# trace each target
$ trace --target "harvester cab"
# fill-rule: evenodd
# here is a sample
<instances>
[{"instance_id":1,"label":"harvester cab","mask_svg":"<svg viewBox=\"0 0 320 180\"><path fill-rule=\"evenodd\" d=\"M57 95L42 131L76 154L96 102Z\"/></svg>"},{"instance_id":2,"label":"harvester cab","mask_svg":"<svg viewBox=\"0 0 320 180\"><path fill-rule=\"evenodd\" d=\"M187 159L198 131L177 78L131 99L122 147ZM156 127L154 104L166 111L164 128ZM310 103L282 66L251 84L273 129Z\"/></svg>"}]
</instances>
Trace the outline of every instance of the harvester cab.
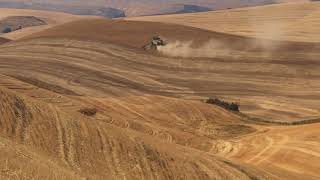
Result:
<instances>
[{"instance_id":1,"label":"harvester cab","mask_svg":"<svg viewBox=\"0 0 320 180\"><path fill-rule=\"evenodd\" d=\"M149 43L146 45L144 47L145 50L158 50L159 45L160 46L164 46L166 45L165 41L158 36L154 36L150 42L151 43Z\"/></svg>"}]
</instances>

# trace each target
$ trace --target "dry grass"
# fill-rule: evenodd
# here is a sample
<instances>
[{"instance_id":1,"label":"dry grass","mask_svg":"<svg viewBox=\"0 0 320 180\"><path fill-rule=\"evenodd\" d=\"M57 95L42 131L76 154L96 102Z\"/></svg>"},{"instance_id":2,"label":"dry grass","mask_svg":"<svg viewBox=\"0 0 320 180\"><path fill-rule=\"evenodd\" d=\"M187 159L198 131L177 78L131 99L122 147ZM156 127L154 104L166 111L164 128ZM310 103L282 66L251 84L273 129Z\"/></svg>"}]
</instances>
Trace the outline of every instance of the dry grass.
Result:
<instances>
[{"instance_id":1,"label":"dry grass","mask_svg":"<svg viewBox=\"0 0 320 180\"><path fill-rule=\"evenodd\" d=\"M33 16L42 20L45 21L46 25L32 27L24 28L18 31L15 31L10 33L2 34L1 37L14 40L19 39L25 36L32 35L30 34L36 33L49 28L69 22L85 18L91 18L88 16L80 16L63 13L57 12L44 11L38 10L16 9L14 9L0 8L0 19L4 19L11 16Z\"/></svg>"},{"instance_id":2,"label":"dry grass","mask_svg":"<svg viewBox=\"0 0 320 180\"><path fill-rule=\"evenodd\" d=\"M95 108L83 108L79 110L80 113L85 115L88 116L93 116L97 114L97 109Z\"/></svg>"},{"instance_id":3,"label":"dry grass","mask_svg":"<svg viewBox=\"0 0 320 180\"><path fill-rule=\"evenodd\" d=\"M89 121L58 102L48 105L42 102L32 100L28 97L23 97L5 90L1 90L0 112L2 116L1 123L2 136L23 145L26 149L20 152L33 161L42 160L42 164L49 166L52 161L57 167L49 172L44 171L44 177L54 180L56 176L66 178L70 178L72 174L93 179L103 179L107 177L112 179L127 178L134 179L149 178L163 178L170 177L174 179L179 178L203 179L220 177L225 178L237 177L247 179L246 175L227 166L219 166L220 162L218 158L205 153L210 149L211 142L209 137L203 137L201 129L207 126L218 127L230 124L237 124L241 123L237 116L231 115L224 111L210 107L200 102L185 102L175 99L160 97L136 97L119 99L95 100L88 98L83 101L71 100L75 104L89 103L100 104L101 108L106 109ZM6 176L19 171L17 178L28 177L32 175L37 179L41 179L36 165L29 165L30 169L24 169L20 172L20 166L14 164L2 167L8 169L1 175ZM202 116L208 116L208 120L204 125L200 120L194 119L192 111L189 116L180 111L188 112L187 106L200 109L194 111L201 112ZM212 114L225 114L229 122L222 123L209 118ZM142 103L147 104L154 99L158 101L158 106L148 106L144 111L139 110L139 106L131 103ZM187 107L169 115L164 113L170 104L176 106ZM252 132L245 128L232 133L232 137ZM38 159L26 154L28 149L38 153ZM213 137L225 137L226 135L207 134ZM62 170L72 172L71 175L63 174ZM223 173L224 169L234 173ZM9 163L14 163L11 157ZM203 167L202 163L205 163L207 167ZM64 107L62 111L59 107ZM18 150L18 146L13 148ZM200 150L193 150L195 148Z\"/></svg>"},{"instance_id":4,"label":"dry grass","mask_svg":"<svg viewBox=\"0 0 320 180\"><path fill-rule=\"evenodd\" d=\"M99 19L95 21L85 20L63 25L25 38L25 40L2 48L2 57L14 59L15 64L3 62L13 67L25 62L26 58L35 63L30 65L44 68L48 71L52 71L50 76L46 76L47 80L53 84L72 90L75 94L86 95L94 94L98 96L130 94L139 92L178 97L183 97L189 99L201 99L212 96L222 98L228 101L241 103L241 110L253 116L276 120L295 120L300 118L318 116L317 101L319 85L316 79L319 75L318 60L320 45L309 43L291 43L268 41L259 41L243 37L234 36L181 26L163 24L159 27L158 23L115 21ZM192 40L199 47L209 39L220 44L214 49L215 55L202 58L177 58L165 57L158 54L145 53L142 48L155 33L172 41L178 40L182 42ZM26 67L26 73L30 76L42 76L40 72L31 71ZM16 51L23 51L24 60L17 58L12 58L12 55L17 56ZM62 57L68 60L68 67L62 62L53 60ZM46 54L47 50L55 52L48 59ZM55 68L64 69L68 74L57 72ZM33 61L34 57L39 57L46 56L39 61ZM7 72L15 74L14 69ZM266 44L274 45L271 49ZM31 49L27 47L31 45L35 47ZM112 63L117 60L117 64ZM184 79L189 79L186 83Z\"/></svg>"},{"instance_id":5,"label":"dry grass","mask_svg":"<svg viewBox=\"0 0 320 180\"><path fill-rule=\"evenodd\" d=\"M320 38L318 35L320 28L319 20L320 16L320 3L316 2L315 3L287 4L273 5L257 7L236 9L193 14L171 15L158 16L140 17L126 18L130 20L148 21L180 24L205 29L212 31L238 35L262 38L268 38L278 40L319 42Z\"/></svg>"},{"instance_id":6,"label":"dry grass","mask_svg":"<svg viewBox=\"0 0 320 180\"><path fill-rule=\"evenodd\" d=\"M319 179L319 127L317 123L299 126L260 125L221 108L201 102L205 97L220 97L231 102L240 102L242 111L248 114L266 118L288 120L309 116L318 115L319 93L319 44L263 41L270 43L276 43L276 47L270 50L265 44L249 38L234 36L181 26L161 24L140 22L112 21L98 19L94 21L88 20L73 22L15 41L0 46L0 161L0 177L9 178L62 179L236 179ZM214 57L192 58L167 57L160 54L147 53L139 48L156 33L171 40L194 40L196 49L209 38L224 44L230 44L228 54L218 54ZM96 107L100 111L91 117L81 115L78 111L84 107ZM216 50L222 50L227 46L220 46Z\"/></svg>"}]
</instances>

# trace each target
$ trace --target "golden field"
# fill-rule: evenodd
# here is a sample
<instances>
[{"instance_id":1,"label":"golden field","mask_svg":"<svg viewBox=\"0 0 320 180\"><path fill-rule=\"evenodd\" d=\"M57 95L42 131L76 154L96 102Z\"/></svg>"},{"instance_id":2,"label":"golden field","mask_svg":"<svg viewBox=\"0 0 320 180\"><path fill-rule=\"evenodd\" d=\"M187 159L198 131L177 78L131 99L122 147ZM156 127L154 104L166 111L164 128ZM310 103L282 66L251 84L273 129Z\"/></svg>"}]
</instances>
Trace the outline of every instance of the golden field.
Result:
<instances>
[{"instance_id":1,"label":"golden field","mask_svg":"<svg viewBox=\"0 0 320 180\"><path fill-rule=\"evenodd\" d=\"M153 16L137 17L129 17L128 20L148 21L169 23L185 25L208 30L218 32L261 38L266 39L293 41L320 42L320 38L318 34L320 30L320 3L318 2L309 3L292 3L277 5L260 6L256 7L234 9L201 13L174 15Z\"/></svg>"},{"instance_id":2,"label":"golden field","mask_svg":"<svg viewBox=\"0 0 320 180\"><path fill-rule=\"evenodd\" d=\"M221 179L319 179L320 158L319 109L320 86L319 81L319 63L320 44L306 40L278 41L254 38L250 35L226 32L216 32L206 27L207 23L193 27L170 23L170 16L160 16L155 18L168 18L167 23L120 20L109 20L101 18L77 19L42 30L26 34L12 41L1 39L0 52L0 161L0 179ZM220 107L204 103L209 96L240 103L241 113L231 112ZM168 40L168 46L157 52L146 52L142 48L156 34ZM219 19L219 12L206 13L210 20ZM91 115L82 112L92 109L97 113ZM245 10L242 14L244 18L249 10Z\"/></svg>"}]
</instances>

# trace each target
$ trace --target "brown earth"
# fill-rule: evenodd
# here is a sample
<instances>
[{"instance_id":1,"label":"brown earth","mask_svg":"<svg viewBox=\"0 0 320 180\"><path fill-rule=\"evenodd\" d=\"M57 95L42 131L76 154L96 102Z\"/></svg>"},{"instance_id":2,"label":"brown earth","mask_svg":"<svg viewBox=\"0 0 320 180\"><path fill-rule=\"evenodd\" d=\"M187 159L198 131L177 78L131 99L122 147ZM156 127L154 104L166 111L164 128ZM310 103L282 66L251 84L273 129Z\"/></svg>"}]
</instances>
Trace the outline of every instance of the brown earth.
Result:
<instances>
[{"instance_id":1,"label":"brown earth","mask_svg":"<svg viewBox=\"0 0 320 180\"><path fill-rule=\"evenodd\" d=\"M118 20L92 19L72 22L46 30L0 46L0 157L0 178L12 179L117 179L319 179L320 150L318 123L294 126L284 126L263 122L204 103L204 99L210 96L240 102L242 113L264 119L288 121L319 115L319 85L317 81L319 74L318 61L320 45L316 43L268 41L214 32L185 26L146 22L134 22ZM179 40L183 44L189 40L194 42L187 57L173 57L169 54L145 52L140 48L155 34L162 36L170 43ZM198 51L202 52L208 39L218 42L214 47L215 54L198 55ZM96 113L91 116L78 112L83 109L95 109Z\"/></svg>"},{"instance_id":2,"label":"brown earth","mask_svg":"<svg viewBox=\"0 0 320 180\"><path fill-rule=\"evenodd\" d=\"M102 64L110 62L95 79L102 79L102 85L109 81L104 79L106 71L120 87L134 91L138 88L145 93L159 94L190 99L202 99L212 96L220 97L234 101L240 102L243 112L266 119L281 120L295 120L300 118L318 116L317 100L319 87L317 82L318 72L318 61L320 44L314 43L267 41L230 35L176 25L130 21L98 19L94 21L86 20L73 22L27 37L2 51L14 52L23 50L27 53L26 46L34 45L35 49L30 52L31 54L40 52L44 53L50 49L63 57L67 54L73 58L74 50L78 53L76 57L81 57L80 53L84 53L85 59L89 58L92 64ZM209 52L208 57L196 58L172 58L157 54L144 53L141 47L147 43L155 33L173 42L177 40L184 42L193 40L195 50L210 40L218 44L212 51L216 52L212 58ZM79 71L85 71L87 75L92 72L82 68L70 66L70 74L65 77L74 76ZM47 43L51 38L57 39L54 46ZM112 51L105 51L104 49L113 47ZM65 66L63 62L55 67ZM71 41L66 39L77 39L77 41ZM99 59L95 58L92 53L96 54ZM51 58L45 65L52 62ZM113 72L108 71L112 66ZM115 90L112 94L118 94ZM66 47L65 42L69 42ZM63 48L65 52L61 54ZM117 64L113 63L116 59ZM114 87L105 87L109 89ZM18 49L14 50L13 46Z\"/></svg>"},{"instance_id":3,"label":"brown earth","mask_svg":"<svg viewBox=\"0 0 320 180\"><path fill-rule=\"evenodd\" d=\"M16 9L0 8L0 21L9 17L13 17L18 16L28 17L32 16L32 17L41 19L41 21L44 21L45 25L37 26L33 26L9 33L3 34L1 34L1 38L2 37L9 39L15 40L34 33L39 32L46 29L69 22L85 18L86 19L91 18L88 16L80 16L74 15L58 12L54 12L35 10ZM22 23L17 23L16 26L21 26L26 22L20 22Z\"/></svg>"}]
</instances>

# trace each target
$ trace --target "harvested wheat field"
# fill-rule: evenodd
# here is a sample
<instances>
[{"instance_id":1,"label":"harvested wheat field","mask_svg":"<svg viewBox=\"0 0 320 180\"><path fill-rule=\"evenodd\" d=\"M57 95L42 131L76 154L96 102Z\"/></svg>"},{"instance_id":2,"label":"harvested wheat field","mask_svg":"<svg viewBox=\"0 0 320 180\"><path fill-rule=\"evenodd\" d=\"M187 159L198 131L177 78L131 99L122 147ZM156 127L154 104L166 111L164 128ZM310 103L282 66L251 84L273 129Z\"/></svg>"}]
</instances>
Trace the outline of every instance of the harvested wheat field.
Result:
<instances>
[{"instance_id":1,"label":"harvested wheat field","mask_svg":"<svg viewBox=\"0 0 320 180\"><path fill-rule=\"evenodd\" d=\"M69 22L81 19L85 19L92 18L89 16L82 16L67 14L68 13L55 12L36 10L16 9L0 8L0 29L1 27L1 22L6 19L11 18L16 18L16 21L20 21L20 25L23 26L28 26L28 22L25 18L34 18L44 22L39 26L32 26L31 22L29 22L29 27L23 28L20 30L5 34L0 34L0 37L3 37L9 39L15 40L46 29L59 25ZM20 19L18 18L16 17L20 17Z\"/></svg>"},{"instance_id":2,"label":"harvested wheat field","mask_svg":"<svg viewBox=\"0 0 320 180\"><path fill-rule=\"evenodd\" d=\"M320 30L320 3L318 2L309 3L292 3L277 5L272 5L244 8L216 11L201 13L188 14L155 16L137 17L130 17L126 19L130 20L149 21L170 23L179 24L205 29L218 32L268 39L294 41L320 42L320 38L318 34Z\"/></svg>"},{"instance_id":3,"label":"harvested wheat field","mask_svg":"<svg viewBox=\"0 0 320 180\"><path fill-rule=\"evenodd\" d=\"M162 179L319 179L320 159L320 114L318 106L320 102L319 63L320 44L313 42L296 42L264 40L212 31L180 25L152 22L117 20L109 20L101 18L76 19L66 23L10 41L3 39L0 49L0 179ZM228 101L240 103L240 112L232 112L216 105L204 103L208 97L214 97ZM159 48L159 52L145 52L142 47L155 35L159 35L168 42L166 46Z\"/></svg>"}]
</instances>

